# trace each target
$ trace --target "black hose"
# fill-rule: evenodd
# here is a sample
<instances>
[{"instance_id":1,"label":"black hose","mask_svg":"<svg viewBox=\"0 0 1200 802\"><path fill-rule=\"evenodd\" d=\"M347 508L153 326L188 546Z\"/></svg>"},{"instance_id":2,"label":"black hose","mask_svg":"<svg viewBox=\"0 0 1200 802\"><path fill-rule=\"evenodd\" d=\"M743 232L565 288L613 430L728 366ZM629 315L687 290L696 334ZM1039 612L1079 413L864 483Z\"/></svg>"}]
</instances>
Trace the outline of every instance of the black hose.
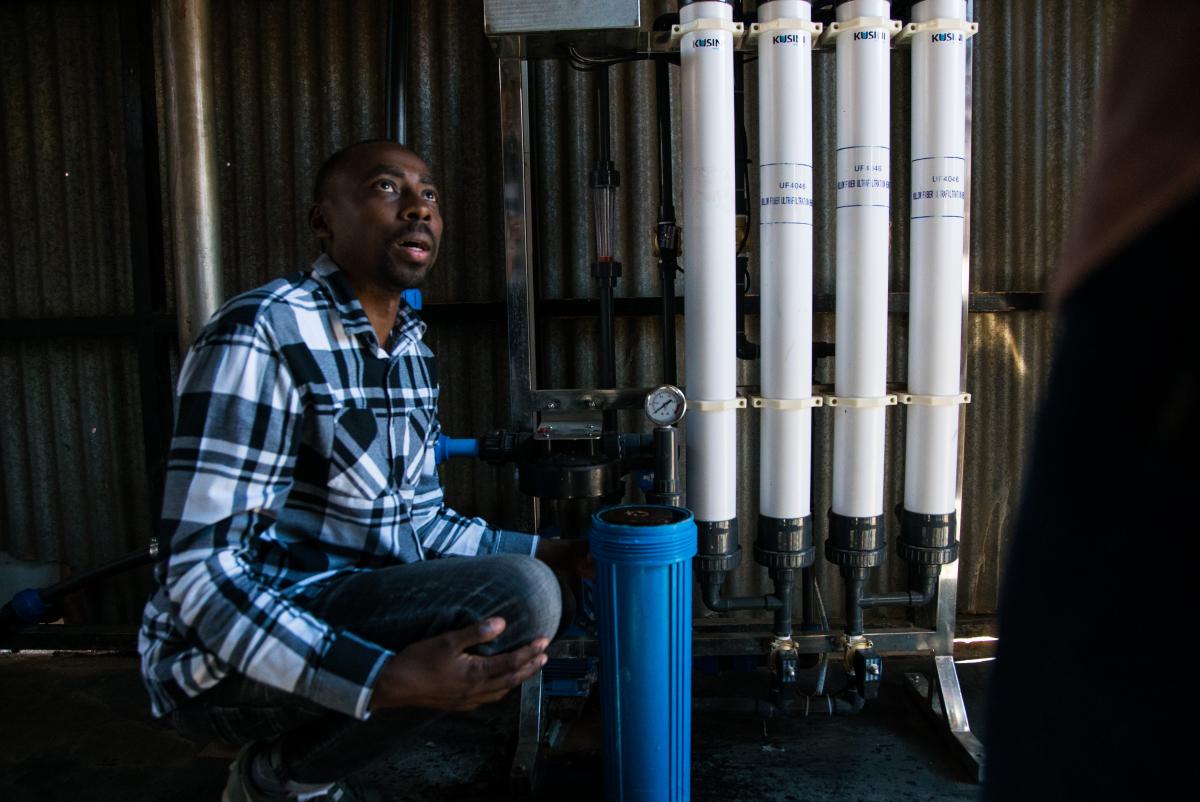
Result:
<instances>
[{"instance_id":1,"label":"black hose","mask_svg":"<svg viewBox=\"0 0 1200 802\"><path fill-rule=\"evenodd\" d=\"M11 601L0 607L0 636L15 632L38 623L49 623L62 617L57 603L66 596L102 579L157 560L159 556L158 542L153 538L147 546L92 569L75 575L42 589L29 588L18 592Z\"/></svg>"},{"instance_id":2,"label":"black hose","mask_svg":"<svg viewBox=\"0 0 1200 802\"><path fill-rule=\"evenodd\" d=\"M46 603L50 604L96 581L157 560L158 554L157 540L152 539L149 545L90 570L71 576L55 584L39 590L39 594Z\"/></svg>"}]
</instances>

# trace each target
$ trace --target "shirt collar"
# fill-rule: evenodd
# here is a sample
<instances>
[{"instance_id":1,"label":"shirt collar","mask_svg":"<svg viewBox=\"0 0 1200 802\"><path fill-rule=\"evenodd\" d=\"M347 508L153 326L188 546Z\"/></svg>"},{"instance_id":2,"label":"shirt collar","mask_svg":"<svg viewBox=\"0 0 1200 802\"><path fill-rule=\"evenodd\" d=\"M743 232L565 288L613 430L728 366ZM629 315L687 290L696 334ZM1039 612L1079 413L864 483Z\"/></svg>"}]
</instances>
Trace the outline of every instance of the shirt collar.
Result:
<instances>
[{"instance_id":1,"label":"shirt collar","mask_svg":"<svg viewBox=\"0 0 1200 802\"><path fill-rule=\"evenodd\" d=\"M367 338L368 342L379 348L373 328L346 275L328 255L323 253L312 264L312 277L328 291L345 331L349 334ZM402 299L385 348L392 354L404 340L421 341L427 326L416 314L406 301Z\"/></svg>"}]
</instances>

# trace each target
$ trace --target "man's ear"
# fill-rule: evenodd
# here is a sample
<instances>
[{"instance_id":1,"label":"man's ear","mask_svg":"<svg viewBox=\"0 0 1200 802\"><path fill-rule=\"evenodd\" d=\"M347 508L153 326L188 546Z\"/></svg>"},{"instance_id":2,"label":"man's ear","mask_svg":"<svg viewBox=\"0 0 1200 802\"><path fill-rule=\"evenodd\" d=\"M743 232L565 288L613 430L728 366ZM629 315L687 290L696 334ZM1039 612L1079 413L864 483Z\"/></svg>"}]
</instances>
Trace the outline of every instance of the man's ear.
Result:
<instances>
[{"instance_id":1,"label":"man's ear","mask_svg":"<svg viewBox=\"0 0 1200 802\"><path fill-rule=\"evenodd\" d=\"M312 204L309 211L309 221L310 229L321 244L322 248L332 241L333 235L328 219L327 203L324 201Z\"/></svg>"}]
</instances>

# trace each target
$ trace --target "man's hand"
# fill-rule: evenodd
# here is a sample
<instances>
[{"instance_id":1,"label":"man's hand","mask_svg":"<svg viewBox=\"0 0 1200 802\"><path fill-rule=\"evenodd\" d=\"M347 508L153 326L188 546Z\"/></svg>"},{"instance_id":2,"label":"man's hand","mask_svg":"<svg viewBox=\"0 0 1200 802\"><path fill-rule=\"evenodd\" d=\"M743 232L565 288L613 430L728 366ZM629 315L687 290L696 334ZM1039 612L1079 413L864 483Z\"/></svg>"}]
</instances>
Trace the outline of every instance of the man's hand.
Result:
<instances>
[{"instance_id":1,"label":"man's hand","mask_svg":"<svg viewBox=\"0 0 1200 802\"><path fill-rule=\"evenodd\" d=\"M470 626L411 644L390 659L384 666L375 687L370 705L371 709L398 707L421 707L449 711L467 711L498 700L540 670L547 660L544 652L550 640L542 637L515 651L493 656L468 655L467 649L494 640L504 631L506 624L503 618L493 617Z\"/></svg>"},{"instance_id":2,"label":"man's hand","mask_svg":"<svg viewBox=\"0 0 1200 802\"><path fill-rule=\"evenodd\" d=\"M587 579L595 579L595 563L589 552L587 540L577 539L555 539L541 538L536 553L537 558L555 570L570 576L577 576Z\"/></svg>"}]
</instances>

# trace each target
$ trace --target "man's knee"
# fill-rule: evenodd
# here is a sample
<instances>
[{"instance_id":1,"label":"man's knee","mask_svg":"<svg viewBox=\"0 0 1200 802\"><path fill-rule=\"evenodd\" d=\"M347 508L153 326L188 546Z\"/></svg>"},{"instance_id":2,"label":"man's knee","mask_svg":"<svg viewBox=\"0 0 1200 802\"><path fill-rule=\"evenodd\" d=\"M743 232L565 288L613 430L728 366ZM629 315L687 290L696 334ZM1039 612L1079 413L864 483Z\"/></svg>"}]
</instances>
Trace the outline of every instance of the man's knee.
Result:
<instances>
[{"instance_id":1,"label":"man's knee","mask_svg":"<svg viewBox=\"0 0 1200 802\"><path fill-rule=\"evenodd\" d=\"M519 555L498 555L492 559L494 574L489 583L493 585L495 614L505 617L506 628L503 634L486 649L480 649L485 653L497 653L521 646L539 637L553 638L558 630L563 608L562 592L557 577L547 565L536 558Z\"/></svg>"}]
</instances>

